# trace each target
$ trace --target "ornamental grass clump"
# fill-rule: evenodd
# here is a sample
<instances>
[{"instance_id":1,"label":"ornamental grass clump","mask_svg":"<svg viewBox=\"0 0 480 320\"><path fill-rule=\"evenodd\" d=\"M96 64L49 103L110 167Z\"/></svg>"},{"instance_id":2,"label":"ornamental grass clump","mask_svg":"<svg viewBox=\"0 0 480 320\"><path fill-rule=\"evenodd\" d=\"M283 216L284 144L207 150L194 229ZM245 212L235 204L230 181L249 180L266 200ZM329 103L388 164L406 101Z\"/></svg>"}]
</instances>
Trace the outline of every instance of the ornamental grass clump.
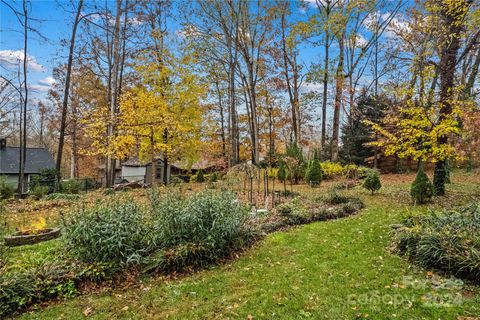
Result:
<instances>
[{"instance_id":1,"label":"ornamental grass clump","mask_svg":"<svg viewBox=\"0 0 480 320\"><path fill-rule=\"evenodd\" d=\"M245 226L248 215L248 208L237 200L233 193L225 191L221 192L217 192L208 190L186 198L179 196L168 196L159 201L153 201L152 211L155 221L155 228L157 243L162 247L171 247L179 244L192 243L203 243L216 248L220 249L224 248L234 241Z\"/></svg>"},{"instance_id":2,"label":"ornamental grass clump","mask_svg":"<svg viewBox=\"0 0 480 320\"><path fill-rule=\"evenodd\" d=\"M421 266L439 269L461 277L479 281L480 277L480 201L459 209L441 213L433 211L426 215L407 217L404 222L404 226L396 231L393 242L394 248L398 253L404 255Z\"/></svg>"},{"instance_id":3,"label":"ornamental grass clump","mask_svg":"<svg viewBox=\"0 0 480 320\"><path fill-rule=\"evenodd\" d=\"M119 265L137 264L143 256L147 255L152 248L152 229L150 219L145 209L130 198L121 198L117 197L108 202L99 203L92 207L81 207L63 218L63 231L66 247L75 257L84 262L110 262Z\"/></svg>"},{"instance_id":4,"label":"ornamental grass clump","mask_svg":"<svg viewBox=\"0 0 480 320\"><path fill-rule=\"evenodd\" d=\"M176 195L170 195L162 197L156 192L151 195L153 218L155 222L155 246L160 249L161 253L156 255L156 262L159 269L168 269L181 270L188 266L199 266L206 265L229 254L234 250L244 247L254 239L253 234L246 224L248 217L248 208L239 202L232 193L227 191L217 192L210 189L187 198Z\"/></svg>"}]
</instances>

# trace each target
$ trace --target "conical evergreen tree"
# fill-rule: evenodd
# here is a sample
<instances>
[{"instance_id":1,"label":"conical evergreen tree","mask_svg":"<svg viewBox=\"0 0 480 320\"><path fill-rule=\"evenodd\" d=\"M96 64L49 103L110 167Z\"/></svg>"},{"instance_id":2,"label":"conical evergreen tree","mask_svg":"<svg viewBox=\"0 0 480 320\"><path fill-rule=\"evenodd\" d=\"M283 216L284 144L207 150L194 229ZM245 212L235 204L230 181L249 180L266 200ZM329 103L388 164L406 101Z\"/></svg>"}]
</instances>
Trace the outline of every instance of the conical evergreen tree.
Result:
<instances>
[{"instance_id":1,"label":"conical evergreen tree","mask_svg":"<svg viewBox=\"0 0 480 320\"><path fill-rule=\"evenodd\" d=\"M419 204L423 204L431 200L433 193L433 185L430 181L424 170L423 165L420 165L415 179L411 187L411 196L415 203Z\"/></svg>"},{"instance_id":2,"label":"conical evergreen tree","mask_svg":"<svg viewBox=\"0 0 480 320\"><path fill-rule=\"evenodd\" d=\"M320 185L322 178L322 172L319 159L318 154L316 151L313 158L309 163L308 167L306 171L305 178L306 182L309 183L312 187Z\"/></svg>"},{"instance_id":3,"label":"conical evergreen tree","mask_svg":"<svg viewBox=\"0 0 480 320\"><path fill-rule=\"evenodd\" d=\"M367 175L364 181L363 186L367 190L371 191L372 195L381 188L381 184L379 176L379 172L376 170L370 170Z\"/></svg>"},{"instance_id":4,"label":"conical evergreen tree","mask_svg":"<svg viewBox=\"0 0 480 320\"><path fill-rule=\"evenodd\" d=\"M204 175L202 170L200 169L197 174L196 181L197 182L201 183L205 182L205 180Z\"/></svg>"}]
</instances>

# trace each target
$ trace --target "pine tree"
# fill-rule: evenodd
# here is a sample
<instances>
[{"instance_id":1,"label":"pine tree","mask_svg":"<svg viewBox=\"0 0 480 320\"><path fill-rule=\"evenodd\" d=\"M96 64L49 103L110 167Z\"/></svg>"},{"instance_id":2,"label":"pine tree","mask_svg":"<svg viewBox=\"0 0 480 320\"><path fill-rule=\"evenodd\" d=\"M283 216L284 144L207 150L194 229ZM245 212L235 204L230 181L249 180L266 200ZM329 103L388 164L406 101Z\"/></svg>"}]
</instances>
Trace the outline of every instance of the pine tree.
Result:
<instances>
[{"instance_id":1,"label":"pine tree","mask_svg":"<svg viewBox=\"0 0 480 320\"><path fill-rule=\"evenodd\" d=\"M381 122L390 103L387 97L383 96L379 96L376 98L368 93L367 91L363 91L359 97L356 105L350 115L350 120L342 128L342 146L340 152L340 158L347 163L353 163L359 165L364 165L366 158L375 156L375 148L367 144L375 140L375 133L370 126L363 121L367 120L377 124Z\"/></svg>"},{"instance_id":2,"label":"pine tree","mask_svg":"<svg viewBox=\"0 0 480 320\"><path fill-rule=\"evenodd\" d=\"M433 186L425 172L423 165L420 165L415 179L411 187L411 195L416 204L423 204L431 200L433 193Z\"/></svg>"},{"instance_id":3,"label":"pine tree","mask_svg":"<svg viewBox=\"0 0 480 320\"><path fill-rule=\"evenodd\" d=\"M370 191L371 191L372 195L381 188L381 184L378 171L376 170L370 170L365 179L363 185L364 188Z\"/></svg>"}]
</instances>

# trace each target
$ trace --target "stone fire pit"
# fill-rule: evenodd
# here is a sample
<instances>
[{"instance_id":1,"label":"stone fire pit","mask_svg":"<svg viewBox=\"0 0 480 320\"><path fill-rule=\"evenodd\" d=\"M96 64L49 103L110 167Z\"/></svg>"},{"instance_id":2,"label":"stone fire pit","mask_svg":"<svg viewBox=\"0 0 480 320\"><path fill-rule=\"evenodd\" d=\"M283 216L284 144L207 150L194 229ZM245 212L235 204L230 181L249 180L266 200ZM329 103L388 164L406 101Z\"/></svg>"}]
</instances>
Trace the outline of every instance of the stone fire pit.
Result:
<instances>
[{"instance_id":1,"label":"stone fire pit","mask_svg":"<svg viewBox=\"0 0 480 320\"><path fill-rule=\"evenodd\" d=\"M60 234L60 228L46 228L41 230L29 231L20 231L10 236L4 237L6 246L18 246L35 244L41 242L51 240L57 238Z\"/></svg>"}]
</instances>

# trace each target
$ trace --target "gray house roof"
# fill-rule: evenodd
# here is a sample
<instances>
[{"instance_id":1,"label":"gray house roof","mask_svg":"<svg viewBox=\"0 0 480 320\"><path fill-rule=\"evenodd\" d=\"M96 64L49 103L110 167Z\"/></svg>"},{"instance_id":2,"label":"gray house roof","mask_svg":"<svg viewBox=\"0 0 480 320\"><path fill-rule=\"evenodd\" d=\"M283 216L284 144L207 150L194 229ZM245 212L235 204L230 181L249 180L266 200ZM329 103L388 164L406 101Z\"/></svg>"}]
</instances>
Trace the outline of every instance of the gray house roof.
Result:
<instances>
[{"instance_id":1,"label":"gray house roof","mask_svg":"<svg viewBox=\"0 0 480 320\"><path fill-rule=\"evenodd\" d=\"M126 161L122 162L122 166L135 167L140 167L149 166L151 163L151 161L141 161L139 158L135 157L131 157L133 158L130 158ZM163 161L160 157L156 157L157 162L163 163Z\"/></svg>"},{"instance_id":2,"label":"gray house roof","mask_svg":"<svg viewBox=\"0 0 480 320\"><path fill-rule=\"evenodd\" d=\"M26 158L25 173L32 174L39 173L41 170L55 168L55 164L51 154L50 155L49 151L43 148L26 148ZM19 170L19 157L20 147L5 147L4 149L0 149L0 174L18 174Z\"/></svg>"}]
</instances>

